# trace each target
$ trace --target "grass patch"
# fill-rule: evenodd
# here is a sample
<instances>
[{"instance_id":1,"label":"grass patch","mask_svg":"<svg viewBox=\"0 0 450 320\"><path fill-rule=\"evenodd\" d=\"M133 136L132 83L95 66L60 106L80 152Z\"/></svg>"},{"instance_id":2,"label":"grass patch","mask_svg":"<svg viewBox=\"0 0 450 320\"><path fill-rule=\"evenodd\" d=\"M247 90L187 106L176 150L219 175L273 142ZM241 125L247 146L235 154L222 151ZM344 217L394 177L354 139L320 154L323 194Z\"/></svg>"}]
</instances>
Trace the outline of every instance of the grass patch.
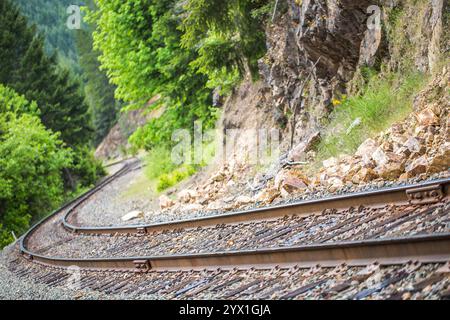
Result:
<instances>
[{"instance_id":1,"label":"grass patch","mask_svg":"<svg viewBox=\"0 0 450 320\"><path fill-rule=\"evenodd\" d=\"M364 89L358 94L352 97L344 97L340 100L334 100L335 109L325 124L325 133L317 148L317 166L325 159L354 152L364 140L377 134L386 129L394 123L405 118L412 110L413 100L415 96L423 87L427 79L426 75L416 72L411 72L406 75L399 73L384 75L366 71L368 82Z\"/></svg>"},{"instance_id":2,"label":"grass patch","mask_svg":"<svg viewBox=\"0 0 450 320\"><path fill-rule=\"evenodd\" d=\"M146 166L145 172L147 177L151 182L157 192L161 192L174 186L195 174L196 172L210 163L214 157L216 152L216 142L215 135L212 135L210 140L204 143L202 147L203 151L203 155L201 163L197 164L189 164L177 165L172 161L171 154L171 150L166 147L157 147L151 150L145 158Z\"/></svg>"},{"instance_id":3,"label":"grass patch","mask_svg":"<svg viewBox=\"0 0 450 320\"><path fill-rule=\"evenodd\" d=\"M145 174L142 174L137 177L135 181L133 181L129 187L127 187L121 195L121 199L130 199L137 198L150 197L154 194L155 186L155 182L150 180Z\"/></svg>"}]
</instances>

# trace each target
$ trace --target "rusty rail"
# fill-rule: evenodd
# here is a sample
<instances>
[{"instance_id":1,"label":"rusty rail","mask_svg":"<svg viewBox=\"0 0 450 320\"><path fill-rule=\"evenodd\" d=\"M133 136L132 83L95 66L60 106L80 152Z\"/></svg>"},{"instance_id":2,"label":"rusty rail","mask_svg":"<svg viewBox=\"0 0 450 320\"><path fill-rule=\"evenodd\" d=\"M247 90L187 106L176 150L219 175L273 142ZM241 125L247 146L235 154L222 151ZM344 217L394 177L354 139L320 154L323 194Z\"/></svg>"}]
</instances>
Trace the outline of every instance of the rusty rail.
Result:
<instances>
[{"instance_id":1,"label":"rusty rail","mask_svg":"<svg viewBox=\"0 0 450 320\"><path fill-rule=\"evenodd\" d=\"M185 220L181 220L156 224L132 225L113 227L89 227L75 226L69 222L70 216L74 214L78 206L75 206L66 213L62 220L63 226L68 230L75 233L88 234L115 234L120 233L124 234L143 233L148 233L167 230L188 229L201 227L214 226L222 224L235 224L243 222L257 221L274 219L290 215L307 216L320 213L327 209L333 209L342 210L350 207L369 206L375 207L393 203L398 204L424 204L436 202L449 195L450 183L450 179L448 178L417 185L409 185L384 189L338 196L334 196L323 199L310 200L280 205L235 212Z\"/></svg>"},{"instance_id":2,"label":"rusty rail","mask_svg":"<svg viewBox=\"0 0 450 320\"><path fill-rule=\"evenodd\" d=\"M63 207L36 225L20 239L20 250L23 256L37 263L60 267L77 266L91 270L134 270L142 273L151 270L169 271L174 270L186 270L212 268L229 268L251 266L265 267L297 265L301 267L310 267L317 264L330 267L344 263L354 266L365 265L376 261L381 264L402 264L409 261L430 262L443 262L450 261L450 233L434 235L425 235L391 239L339 242L288 247L215 253L144 257L134 257L103 259L68 259L56 257L49 257L37 254L27 248L27 242L37 228L55 215L69 208L63 220L64 225L68 230L81 233L137 233L215 225L276 218L287 215L307 215L319 213L326 209L342 209L361 206L380 206L389 203L427 204L437 202L449 196L450 179L444 179L416 185L411 185L333 197L317 200L303 201L295 203L201 218L151 225L143 225L104 228L86 228L71 226L66 221L69 214L94 194L129 170L132 166L127 163L122 169L106 179L99 185Z\"/></svg>"},{"instance_id":3,"label":"rusty rail","mask_svg":"<svg viewBox=\"0 0 450 320\"><path fill-rule=\"evenodd\" d=\"M335 267L344 263L350 266L363 266L376 262L386 265L404 264L410 261L416 261L424 263L450 262L450 233L437 235L417 236L390 239L357 241L308 245L292 247L214 253L144 257L135 257L104 259L69 259L39 255L22 248L22 254L27 258L35 262L50 266L63 267L76 266L90 270L111 270L120 271L133 270L137 272L187 270L196 270L222 268L223 269L239 267L272 267L276 266L285 267L296 265L300 267L307 268L317 265L324 267Z\"/></svg>"}]
</instances>

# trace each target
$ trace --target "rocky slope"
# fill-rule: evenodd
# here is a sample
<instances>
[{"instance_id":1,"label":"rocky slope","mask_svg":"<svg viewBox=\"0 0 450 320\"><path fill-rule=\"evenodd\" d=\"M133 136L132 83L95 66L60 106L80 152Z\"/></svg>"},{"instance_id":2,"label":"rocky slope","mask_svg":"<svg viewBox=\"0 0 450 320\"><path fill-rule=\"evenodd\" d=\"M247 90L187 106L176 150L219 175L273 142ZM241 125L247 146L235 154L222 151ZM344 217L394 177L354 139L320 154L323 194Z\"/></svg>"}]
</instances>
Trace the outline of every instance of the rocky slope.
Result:
<instances>
[{"instance_id":1,"label":"rocky slope","mask_svg":"<svg viewBox=\"0 0 450 320\"><path fill-rule=\"evenodd\" d=\"M146 124L150 119L159 117L163 112L163 108L158 108L148 113L144 107L143 109L133 110L122 113L117 123L109 132L97 148L95 152L95 158L103 160L110 160L120 158L125 156L130 146L127 139L134 133L137 128ZM158 97L155 97L148 102L147 107L148 107L157 101Z\"/></svg>"},{"instance_id":2,"label":"rocky slope","mask_svg":"<svg viewBox=\"0 0 450 320\"><path fill-rule=\"evenodd\" d=\"M234 209L260 203L266 204L307 193L322 191L333 192L369 183L379 184L384 181L404 181L411 178L424 179L440 172L447 177L450 164L449 119L449 72L447 19L448 3L441 0L434 0L417 3L408 0L384 2L373 8L372 1L335 1L316 0L307 1L287 0L288 7L268 29L268 53L260 62L262 81L252 85L246 82L225 103L223 130L239 128L271 129L275 127L281 131L282 155L267 169L256 171L254 165L248 165L249 139L245 134L237 138L238 148L209 179L182 190L174 200L164 196L160 198L161 209L183 212L203 210ZM323 130L322 120L329 114L333 100L344 94L355 94L361 85L361 67L366 66L388 70L401 70L406 65L428 75L431 80L426 88L416 95L411 115L363 143L355 153L325 160L317 174L308 176L301 165L292 164L299 161L314 161L314 145L319 141ZM379 27L370 27L371 19L377 18L378 12L380 19ZM294 126L294 146L290 148L292 129L290 125ZM292 114L297 115L297 121L292 121Z\"/></svg>"}]
</instances>

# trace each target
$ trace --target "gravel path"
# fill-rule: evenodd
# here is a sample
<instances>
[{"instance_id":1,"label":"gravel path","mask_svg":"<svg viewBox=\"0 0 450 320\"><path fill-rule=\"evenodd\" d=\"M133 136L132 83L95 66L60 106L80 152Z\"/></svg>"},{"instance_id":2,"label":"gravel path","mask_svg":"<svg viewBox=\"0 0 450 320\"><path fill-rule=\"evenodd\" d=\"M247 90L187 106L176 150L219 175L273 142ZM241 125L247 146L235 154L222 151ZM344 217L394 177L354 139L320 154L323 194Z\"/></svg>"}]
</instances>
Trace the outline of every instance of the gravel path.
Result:
<instances>
[{"instance_id":1,"label":"gravel path","mask_svg":"<svg viewBox=\"0 0 450 320\"><path fill-rule=\"evenodd\" d=\"M131 171L123 175L106 186L92 197L78 209L73 222L78 225L102 226L107 224L108 226L124 224L120 218L132 210L140 210L151 214L155 208L154 199L151 198L151 192L149 191L147 196L140 195L136 196L126 194L129 189L139 182L145 175L143 167L139 169ZM146 220L136 220L132 222L143 222Z\"/></svg>"}]
</instances>

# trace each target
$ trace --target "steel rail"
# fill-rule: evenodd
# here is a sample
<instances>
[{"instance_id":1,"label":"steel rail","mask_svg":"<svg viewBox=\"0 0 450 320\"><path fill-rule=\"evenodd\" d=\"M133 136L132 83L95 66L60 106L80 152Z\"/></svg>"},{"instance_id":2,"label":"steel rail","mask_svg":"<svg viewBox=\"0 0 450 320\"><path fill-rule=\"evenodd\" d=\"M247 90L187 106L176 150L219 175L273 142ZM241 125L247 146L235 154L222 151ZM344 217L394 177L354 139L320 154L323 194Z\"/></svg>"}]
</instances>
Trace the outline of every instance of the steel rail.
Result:
<instances>
[{"instance_id":1,"label":"steel rail","mask_svg":"<svg viewBox=\"0 0 450 320\"><path fill-rule=\"evenodd\" d=\"M58 257L49 257L33 253L23 248L22 252L25 257L33 261L47 266L60 267L76 266L85 269L95 271L99 270L148 272L149 271L170 271L216 269L232 269L238 267L282 267L297 266L301 268L308 268L318 265L325 267L336 267L344 263L350 266L362 266L377 262L384 265L391 265L404 264L411 261L415 261L423 263L442 263L450 261L450 232L445 234L412 236L392 239L382 239L305 245L292 247L209 253L203 254L195 254L114 258L69 259Z\"/></svg>"},{"instance_id":2,"label":"steel rail","mask_svg":"<svg viewBox=\"0 0 450 320\"><path fill-rule=\"evenodd\" d=\"M70 217L76 214L76 206L66 213L62 220L63 226L68 230L75 233L88 234L120 234L149 233L153 232L183 229L194 229L200 227L214 226L224 224L236 224L244 222L258 221L275 219L286 216L296 215L303 217L320 213L327 209L332 209L343 210L351 207L368 206L376 207L388 204L405 204L413 202L422 202L426 203L427 197L435 201L440 196L441 198L449 196L450 184L450 178L419 184L401 186L337 196L332 196L327 198L301 201L293 203L254 209L214 215L191 219L182 220L153 224L131 225L112 227L91 227L75 226L69 222ZM433 192L438 193L438 197L433 197ZM414 199L418 195L423 199Z\"/></svg>"},{"instance_id":3,"label":"steel rail","mask_svg":"<svg viewBox=\"0 0 450 320\"><path fill-rule=\"evenodd\" d=\"M131 168L132 164L126 162L123 167L113 174L107 177L101 181L98 185L91 189L85 192L72 200L68 202L58 209L54 211L46 217L39 221L24 234L19 240L20 252L28 251L26 245L30 237L45 223L53 218L60 213L81 203L90 198L94 194L102 189L107 185L125 173Z\"/></svg>"},{"instance_id":4,"label":"steel rail","mask_svg":"<svg viewBox=\"0 0 450 320\"><path fill-rule=\"evenodd\" d=\"M290 247L272 248L252 250L163 256L87 259L67 259L59 257L50 257L35 253L27 248L28 241L35 231L44 223L64 210L71 212L97 192L129 170L131 166L128 162L118 172L107 178L98 186L67 204L31 228L20 240L20 250L23 256L37 263L50 266L61 267L75 266L91 270L132 270L142 272L153 270L165 271L213 268L227 268L256 266L263 267L296 265L300 267L309 267L319 264L325 267L337 266L343 263L353 266L365 265L375 262L382 264L402 264L412 260L425 263L450 261L450 233L387 239L379 239L306 245ZM105 228L88 228L96 231L108 228L108 233L118 233L118 230L134 230L134 232L151 231L192 227L273 218L290 214L308 215L328 209L341 209L363 205L386 205L386 203L432 203L437 202L448 196L450 179L443 179L416 185L410 185L354 194L307 201L216 216L145 226L133 226Z\"/></svg>"}]
</instances>

